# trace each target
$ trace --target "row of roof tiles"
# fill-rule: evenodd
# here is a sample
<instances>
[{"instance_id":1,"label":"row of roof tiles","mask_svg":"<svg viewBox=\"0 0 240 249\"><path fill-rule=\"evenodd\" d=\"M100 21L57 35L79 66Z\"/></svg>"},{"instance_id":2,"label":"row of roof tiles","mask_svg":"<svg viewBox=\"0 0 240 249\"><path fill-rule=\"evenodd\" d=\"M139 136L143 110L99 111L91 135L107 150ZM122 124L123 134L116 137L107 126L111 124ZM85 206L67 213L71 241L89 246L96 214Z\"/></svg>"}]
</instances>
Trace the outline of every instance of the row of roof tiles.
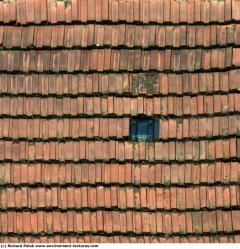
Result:
<instances>
[{"instance_id":1,"label":"row of roof tiles","mask_svg":"<svg viewBox=\"0 0 240 249\"><path fill-rule=\"evenodd\" d=\"M6 139L8 138L19 139L41 139L45 140L48 139L52 140L71 139L75 140L82 137L89 138L119 138L117 139L126 138L129 136L129 118L82 118L78 119L74 118L70 119L13 119L5 118L0 120L0 138ZM233 115L231 116L220 116L204 118L182 118L163 120L165 119L159 120L159 131L157 139L171 139L200 138L205 137L210 138L214 136L222 136L235 135L240 133L240 115Z\"/></svg>"},{"instance_id":2,"label":"row of roof tiles","mask_svg":"<svg viewBox=\"0 0 240 249\"><path fill-rule=\"evenodd\" d=\"M2 71L42 72L46 71L53 72L68 72L81 71L85 72L92 71L92 72L99 71L130 71L141 70L145 71L149 70L168 71L178 72L179 71L187 71L191 72L197 70L223 69L240 66L240 48L236 48L228 47L229 48L203 49L190 49L172 50L168 49L164 50L146 50L146 51L138 49L134 50L122 49L103 49L81 50L60 50L55 51L51 50L44 50L40 51L32 50L28 51L14 50L8 50L0 51L0 67Z\"/></svg>"},{"instance_id":3,"label":"row of roof tiles","mask_svg":"<svg viewBox=\"0 0 240 249\"><path fill-rule=\"evenodd\" d=\"M112 159L119 161L131 160L136 161L152 161L156 160L163 161L183 161L185 160L192 161L222 159L235 159L240 156L240 138L231 138L223 140L220 139L208 141L204 140L199 141L173 142L126 142L110 140L111 141L90 141L68 142L24 142L0 141L0 160L14 160L12 161L27 160L31 161L38 160L45 160L72 161L87 160L91 161L100 160L108 161Z\"/></svg>"},{"instance_id":4,"label":"row of roof tiles","mask_svg":"<svg viewBox=\"0 0 240 249\"><path fill-rule=\"evenodd\" d=\"M86 185L93 186L97 185L101 186L110 186L110 184L114 186L158 186L169 187L170 185L179 186L202 185L204 192L205 187L209 185L220 184L224 185L235 184L240 181L240 162L211 162L213 163L189 164L191 163L181 164L132 164L128 163L122 164L112 164L100 163L88 164L84 163L72 164L42 164L38 163L28 164L18 164L2 163L0 166L0 181L2 186L27 186L65 186L69 185L75 186Z\"/></svg>"},{"instance_id":5,"label":"row of roof tiles","mask_svg":"<svg viewBox=\"0 0 240 249\"><path fill-rule=\"evenodd\" d=\"M198 0L179 1L173 0L147 0L143 1L139 0L124 0L110 1L106 0L100 1L92 0L88 1L84 0L73 0L65 2L60 0L26 1L25 0L19 1L14 0L12 1L1 1L0 6L0 21L5 23L14 22L22 24L33 23L50 22L50 23L79 21L83 22L92 21L107 21L118 22L120 21L150 23L148 22L167 23L189 23L200 22L204 23L215 22L224 22L234 20L239 20L239 13L240 5L238 0L234 0L218 1L214 0L210 1Z\"/></svg>"},{"instance_id":6,"label":"row of roof tiles","mask_svg":"<svg viewBox=\"0 0 240 249\"><path fill-rule=\"evenodd\" d=\"M240 243L240 235L221 235L215 236L217 235L199 236L201 235L193 236L188 236L184 235L180 236L136 236L131 235L127 236L118 236L90 235L92 236L86 235L78 235L76 236L68 234L69 235L54 235L46 236L48 235L38 236L22 236L14 235L9 236L5 235L0 237L0 243Z\"/></svg>"},{"instance_id":7,"label":"row of roof tiles","mask_svg":"<svg viewBox=\"0 0 240 249\"><path fill-rule=\"evenodd\" d=\"M72 138L84 137L89 135L89 137L107 137L112 136L116 137L118 132L118 136L123 138L129 135L129 118L120 118L116 119L114 118L98 119L100 118L92 119L88 119L83 118L79 119L53 119L49 120L39 119L33 119L29 120L25 119L0 119L0 138L8 137L19 138L23 137L28 138L35 138L39 137L46 138L54 137L63 138L65 137ZM10 135L14 131L15 135Z\"/></svg>"},{"instance_id":8,"label":"row of roof tiles","mask_svg":"<svg viewBox=\"0 0 240 249\"><path fill-rule=\"evenodd\" d=\"M120 187L116 186L106 187L99 186L95 187L71 187L63 188L55 187L47 188L41 187L35 188L25 187L19 188L8 187L0 190L0 209L26 209L34 210L39 208L44 210L53 209L63 210L70 209L75 209L79 210L83 208L92 210L99 209L107 209L112 208L116 210L120 210L132 209L136 210L140 209L153 210L180 210L193 209L197 210L206 208L210 209L221 208L235 208L240 206L240 191L239 186L234 186L223 186L177 187L161 188L163 187L142 187L138 188L130 187Z\"/></svg>"},{"instance_id":9,"label":"row of roof tiles","mask_svg":"<svg viewBox=\"0 0 240 249\"><path fill-rule=\"evenodd\" d=\"M141 47L145 48L154 47L171 47L175 48L180 47L192 47L201 46L205 47L214 46L240 45L240 24L218 25L206 25L187 26L183 25L179 26L165 26L149 25L151 26L127 25L124 24L118 25L87 24L89 25L62 25L58 26L53 25L45 26L0 26L0 46L7 48L35 48L49 47L54 48L61 47L70 48L74 47L103 46L119 47L117 46L136 47Z\"/></svg>"},{"instance_id":10,"label":"row of roof tiles","mask_svg":"<svg viewBox=\"0 0 240 249\"><path fill-rule=\"evenodd\" d=\"M218 114L223 115L226 113L239 112L240 108L239 93L230 93L232 94L214 95L208 95L190 96L178 97L174 96L149 98L141 97L115 97L111 96L91 97L82 97L72 98L66 97L62 98L52 97L47 98L33 97L0 97L0 115L11 116L13 117L17 115L30 116L39 116L43 117L48 116L70 116L83 115L87 116L94 115L110 115L114 116L133 115L145 115L149 116L156 115L161 115L162 117L172 115L176 116L191 115L205 115Z\"/></svg>"},{"instance_id":11,"label":"row of roof tiles","mask_svg":"<svg viewBox=\"0 0 240 249\"><path fill-rule=\"evenodd\" d=\"M232 211L215 211L187 212L183 213L173 212L172 213L158 212L151 213L147 212L135 212L129 211L125 212L111 211L101 211L91 212L87 211L79 212L72 211L62 212L57 211L49 212L38 211L36 212L12 212L12 211L0 213L1 226L0 231L3 234L14 233L18 234L27 233L39 234L40 233L50 234L57 233L66 233L70 232L81 233L87 232L108 234L117 233L126 234L130 233L137 234L145 234L149 235L149 233L153 235L158 233L164 235L171 233L179 235L184 234L196 234L240 231L240 226L239 222L240 216L240 210L234 210Z\"/></svg>"},{"instance_id":12,"label":"row of roof tiles","mask_svg":"<svg viewBox=\"0 0 240 249\"><path fill-rule=\"evenodd\" d=\"M103 74L99 73L89 74L65 74L61 75L47 74L35 74L29 75L13 74L0 74L0 86L2 94L24 94L28 95L32 94L47 95L68 95L75 96L79 94L130 94L135 95L139 94L146 95L169 95L174 94L178 95L185 94L193 95L200 94L209 94L217 92L223 92L236 91L240 89L240 70L232 70L225 72L211 72L207 73L181 74L144 73L134 74ZM149 80L151 84L147 84Z\"/></svg>"}]
</instances>

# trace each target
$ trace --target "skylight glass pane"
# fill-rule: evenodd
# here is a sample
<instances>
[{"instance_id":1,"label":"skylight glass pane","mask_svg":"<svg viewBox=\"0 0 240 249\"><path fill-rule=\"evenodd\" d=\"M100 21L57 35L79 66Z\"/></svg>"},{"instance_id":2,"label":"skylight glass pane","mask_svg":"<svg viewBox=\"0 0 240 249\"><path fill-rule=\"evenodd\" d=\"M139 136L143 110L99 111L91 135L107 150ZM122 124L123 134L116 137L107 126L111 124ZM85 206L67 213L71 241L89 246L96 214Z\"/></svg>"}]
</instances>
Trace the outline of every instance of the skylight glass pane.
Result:
<instances>
[{"instance_id":1,"label":"skylight glass pane","mask_svg":"<svg viewBox=\"0 0 240 249\"><path fill-rule=\"evenodd\" d=\"M152 141L153 139L158 137L158 129L159 131L158 123L158 119L154 118L150 118L148 117L146 118L133 118L131 119L130 134L132 140L138 140L143 141L147 140Z\"/></svg>"},{"instance_id":2,"label":"skylight glass pane","mask_svg":"<svg viewBox=\"0 0 240 249\"><path fill-rule=\"evenodd\" d=\"M148 124L147 120L141 119L139 121L138 119L137 126L137 135L139 139L146 139L148 134Z\"/></svg>"}]
</instances>

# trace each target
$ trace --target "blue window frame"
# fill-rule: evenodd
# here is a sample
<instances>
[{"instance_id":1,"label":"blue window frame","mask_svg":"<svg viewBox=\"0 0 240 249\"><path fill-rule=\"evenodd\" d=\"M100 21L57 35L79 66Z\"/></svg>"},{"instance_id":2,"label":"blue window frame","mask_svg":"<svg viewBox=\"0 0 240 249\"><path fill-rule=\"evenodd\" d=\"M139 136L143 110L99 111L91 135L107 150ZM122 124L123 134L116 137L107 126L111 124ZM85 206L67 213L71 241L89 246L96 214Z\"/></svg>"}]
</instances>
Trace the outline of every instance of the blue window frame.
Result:
<instances>
[{"instance_id":1,"label":"blue window frame","mask_svg":"<svg viewBox=\"0 0 240 249\"><path fill-rule=\"evenodd\" d=\"M147 117L139 117L141 118L135 117L137 118L132 118L130 122L130 134L131 140L144 141L152 141L159 137L159 121L157 118Z\"/></svg>"}]
</instances>

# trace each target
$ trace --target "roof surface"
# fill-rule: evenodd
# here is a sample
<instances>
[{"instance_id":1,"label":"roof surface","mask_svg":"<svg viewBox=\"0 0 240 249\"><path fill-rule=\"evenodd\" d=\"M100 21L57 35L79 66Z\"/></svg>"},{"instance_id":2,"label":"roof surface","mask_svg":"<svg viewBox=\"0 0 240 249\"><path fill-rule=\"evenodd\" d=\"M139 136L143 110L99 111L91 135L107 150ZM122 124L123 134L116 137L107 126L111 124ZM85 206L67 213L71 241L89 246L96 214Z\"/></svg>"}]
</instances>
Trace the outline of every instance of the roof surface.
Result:
<instances>
[{"instance_id":1,"label":"roof surface","mask_svg":"<svg viewBox=\"0 0 240 249\"><path fill-rule=\"evenodd\" d=\"M0 187L0 242L182 242L240 242L240 114L240 0L234 0L87 0L0 0ZM135 142L129 138L130 118L139 115L159 118L159 137L153 142Z\"/></svg>"}]
</instances>

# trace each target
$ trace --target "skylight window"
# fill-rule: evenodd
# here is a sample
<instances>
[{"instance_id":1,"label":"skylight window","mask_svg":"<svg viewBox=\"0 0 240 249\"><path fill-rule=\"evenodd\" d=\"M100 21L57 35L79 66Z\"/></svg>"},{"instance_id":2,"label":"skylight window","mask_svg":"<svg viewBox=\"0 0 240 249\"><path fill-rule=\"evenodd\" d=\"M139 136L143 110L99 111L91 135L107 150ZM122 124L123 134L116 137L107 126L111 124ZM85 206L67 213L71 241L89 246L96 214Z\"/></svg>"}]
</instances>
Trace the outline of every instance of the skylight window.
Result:
<instances>
[{"instance_id":1,"label":"skylight window","mask_svg":"<svg viewBox=\"0 0 240 249\"><path fill-rule=\"evenodd\" d=\"M132 118L130 122L130 134L131 140L144 141L152 141L159 137L159 120L156 118L149 117L145 118L139 117L141 118L135 117L137 118Z\"/></svg>"}]
</instances>

